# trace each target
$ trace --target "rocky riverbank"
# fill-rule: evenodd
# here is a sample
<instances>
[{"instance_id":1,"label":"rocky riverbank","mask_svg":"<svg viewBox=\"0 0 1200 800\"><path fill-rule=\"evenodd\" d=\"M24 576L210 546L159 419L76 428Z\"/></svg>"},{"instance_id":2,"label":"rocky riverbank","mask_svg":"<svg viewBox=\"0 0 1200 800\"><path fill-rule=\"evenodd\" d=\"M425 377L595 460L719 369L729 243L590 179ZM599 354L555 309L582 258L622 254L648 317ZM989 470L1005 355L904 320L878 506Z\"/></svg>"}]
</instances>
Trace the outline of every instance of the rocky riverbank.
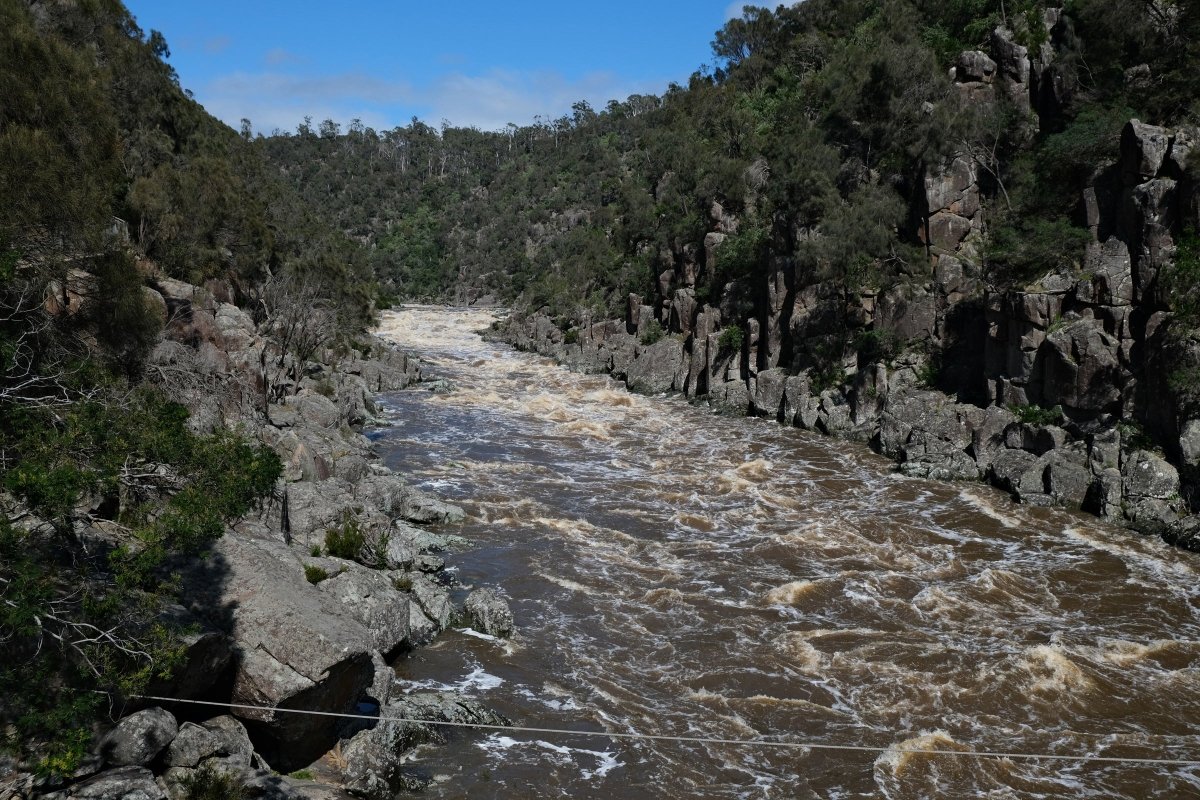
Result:
<instances>
[{"instance_id":1,"label":"rocky riverbank","mask_svg":"<svg viewBox=\"0 0 1200 800\"><path fill-rule=\"evenodd\" d=\"M581 330L572 342L547 316L511 320L498 337L518 348L549 356L576 370L608 374L625 382L629 390L646 394L679 393L731 413L761 415L784 424L861 442L896 460L900 470L910 475L946 480L984 481L1010 492L1018 502L1081 509L1189 549L1200 550L1200 519L1188 512L1179 471L1141 429L1128 423L1078 424L1058 413L1034 411L962 402L925 384L926 359L916 356L851 370L844 385L825 388L816 387L811 373L774 368L742 376L737 349L723 348L715 331L701 338L670 335L648 344L635 321L605 321ZM699 313L698 331L709 330L714 313Z\"/></svg>"},{"instance_id":2,"label":"rocky riverbank","mask_svg":"<svg viewBox=\"0 0 1200 800\"><path fill-rule=\"evenodd\" d=\"M272 447L286 468L274 497L255 516L241 520L199 561L176 564L185 603L172 609L173 621L188 629L181 666L146 694L215 704L189 705L131 698L123 709L131 714L102 736L95 757L67 783L51 784L15 774L2 796L184 798L206 786L245 786L249 795L277 798L388 797L422 782L402 769L406 753L417 745L442 740L436 727L411 722L378 724L295 712L324 712L423 720L507 724L502 717L465 698L447 693L408 693L397 681L390 660L428 642L453 623L504 636L511 633L512 617L499 593L479 588L458 605L451 598L455 580L444 569L442 554L471 544L452 533L463 511L411 486L376 459L362 428L377 417L373 394L412 387L422 380L418 359L373 336L339 349L323 349L300 364L244 311L223 298L223 286L197 287L162 277L146 298L161 310L167 334L148 359L148 377L191 412L189 425L200 434L231 430ZM83 528L80 537L103 537L103 531Z\"/></svg>"},{"instance_id":3,"label":"rocky riverbank","mask_svg":"<svg viewBox=\"0 0 1200 800\"><path fill-rule=\"evenodd\" d=\"M1193 550L1200 550L1200 483L1200 421L1196 414L1196 360L1200 347L1186 323L1169 310L1167 274L1177 253L1180 220L1196 218L1199 193L1189 170L1197 132L1156 127L1131 119L1112 162L1100 165L1081 201L1093 237L1081 266L1052 270L1029 284L989 285L980 256L986 233L979 167L967 154L927 169L920 233L930 261L899 282L850 290L805 272L790 258L775 258L766 277L730 282L714 305L697 301L697 277L741 222L714 203L705 242L681 248L675 269L662 272L652 298L630 295L625 319L566 325L541 314L511 319L500 335L516 347L549 355L577 369L609 373L641 393L676 392L733 411L867 443L914 476L987 481L1026 503L1079 508ZM1001 38L994 53L963 53L963 64L1000 61L1002 75L1028 75L1034 66L1024 48L1005 48ZM967 93L982 79L963 67L956 78ZM1014 84L1013 91L1024 97L1029 86Z\"/></svg>"}]
</instances>

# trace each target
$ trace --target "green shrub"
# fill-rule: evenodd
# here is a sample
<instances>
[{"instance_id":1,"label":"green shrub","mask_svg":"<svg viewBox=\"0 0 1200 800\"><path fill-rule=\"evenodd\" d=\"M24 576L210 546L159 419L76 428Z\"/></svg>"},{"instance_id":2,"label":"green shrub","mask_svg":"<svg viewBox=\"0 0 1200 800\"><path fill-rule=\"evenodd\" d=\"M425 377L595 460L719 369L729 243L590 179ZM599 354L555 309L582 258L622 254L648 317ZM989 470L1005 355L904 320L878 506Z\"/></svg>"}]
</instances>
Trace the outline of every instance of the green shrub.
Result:
<instances>
[{"instance_id":1,"label":"green shrub","mask_svg":"<svg viewBox=\"0 0 1200 800\"><path fill-rule=\"evenodd\" d=\"M181 781L184 800L244 800L248 795L246 788L235 776L210 766L205 765Z\"/></svg>"},{"instance_id":2,"label":"green shrub","mask_svg":"<svg viewBox=\"0 0 1200 800\"><path fill-rule=\"evenodd\" d=\"M1171 306L1182 324L1190 328L1200 327L1200 238L1194 230L1189 230L1179 237L1173 262L1163 273L1163 284Z\"/></svg>"},{"instance_id":3,"label":"green shrub","mask_svg":"<svg viewBox=\"0 0 1200 800\"><path fill-rule=\"evenodd\" d=\"M393 585L397 590L405 592L410 592L413 586L413 581L411 576L407 574L404 574L393 578Z\"/></svg>"},{"instance_id":4,"label":"green shrub","mask_svg":"<svg viewBox=\"0 0 1200 800\"><path fill-rule=\"evenodd\" d=\"M348 516L340 528L328 529L325 536L325 551L327 555L348 560L357 560L365 544L365 537L359 526L358 522L355 518Z\"/></svg>"},{"instance_id":5,"label":"green shrub","mask_svg":"<svg viewBox=\"0 0 1200 800\"><path fill-rule=\"evenodd\" d=\"M1118 424L1118 430L1121 434L1123 449L1130 450L1157 450L1157 445L1141 424L1134 420L1125 420Z\"/></svg>"},{"instance_id":6,"label":"green shrub","mask_svg":"<svg viewBox=\"0 0 1200 800\"><path fill-rule=\"evenodd\" d=\"M310 547L310 555L313 557L320 557L322 554L322 550L320 545L315 544Z\"/></svg>"},{"instance_id":7,"label":"green shrub","mask_svg":"<svg viewBox=\"0 0 1200 800\"><path fill-rule=\"evenodd\" d=\"M863 363L871 363L881 361L891 361L898 355L901 349L901 343L898 337L891 331L873 329L859 331L854 338L854 347Z\"/></svg>"},{"instance_id":8,"label":"green shrub","mask_svg":"<svg viewBox=\"0 0 1200 800\"><path fill-rule=\"evenodd\" d=\"M318 394L331 399L335 398L336 394L336 387L329 378L325 377L316 383L314 389Z\"/></svg>"},{"instance_id":9,"label":"green shrub","mask_svg":"<svg viewBox=\"0 0 1200 800\"><path fill-rule=\"evenodd\" d=\"M931 359L920 368L917 374L917 379L920 385L931 388L936 388L940 377L940 370L939 366L935 361Z\"/></svg>"},{"instance_id":10,"label":"green shrub","mask_svg":"<svg viewBox=\"0 0 1200 800\"><path fill-rule=\"evenodd\" d=\"M311 584L315 585L331 577L327 570L317 565L304 565L304 572L306 580Z\"/></svg>"},{"instance_id":11,"label":"green shrub","mask_svg":"<svg viewBox=\"0 0 1200 800\"><path fill-rule=\"evenodd\" d=\"M724 329L718 338L718 345L719 351L723 353L734 352L740 352L744 338L744 331L738 324L732 324Z\"/></svg>"},{"instance_id":12,"label":"green shrub","mask_svg":"<svg viewBox=\"0 0 1200 800\"><path fill-rule=\"evenodd\" d=\"M578 329L573 328L565 332L564 337L564 343L568 345L577 344L580 340L580 335Z\"/></svg>"},{"instance_id":13,"label":"green shrub","mask_svg":"<svg viewBox=\"0 0 1200 800\"><path fill-rule=\"evenodd\" d=\"M660 323L656 320L652 320L643 332L640 338L641 344L647 346L652 345L664 338L665 332Z\"/></svg>"},{"instance_id":14,"label":"green shrub","mask_svg":"<svg viewBox=\"0 0 1200 800\"><path fill-rule=\"evenodd\" d=\"M1051 409L1029 404L1027 405L1010 405L1009 409L1022 423L1039 426L1060 424L1064 418L1062 407L1057 405Z\"/></svg>"}]
</instances>

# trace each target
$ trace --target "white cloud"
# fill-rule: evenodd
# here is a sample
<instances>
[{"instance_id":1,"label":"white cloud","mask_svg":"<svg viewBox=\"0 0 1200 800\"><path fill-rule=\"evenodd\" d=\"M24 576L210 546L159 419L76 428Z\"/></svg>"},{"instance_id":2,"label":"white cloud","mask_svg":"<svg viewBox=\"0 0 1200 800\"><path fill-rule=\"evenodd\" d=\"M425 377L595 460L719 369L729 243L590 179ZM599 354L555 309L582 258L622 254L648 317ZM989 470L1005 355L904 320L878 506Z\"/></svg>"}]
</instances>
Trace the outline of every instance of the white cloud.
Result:
<instances>
[{"instance_id":1,"label":"white cloud","mask_svg":"<svg viewBox=\"0 0 1200 800\"><path fill-rule=\"evenodd\" d=\"M216 36L208 39L204 41L203 48L206 53L212 55L221 53L228 49L232 44L232 39L228 36Z\"/></svg>"},{"instance_id":2,"label":"white cloud","mask_svg":"<svg viewBox=\"0 0 1200 800\"><path fill-rule=\"evenodd\" d=\"M264 63L270 66L277 66L287 64L299 64L303 63L307 60L282 48L273 48L266 53L263 58Z\"/></svg>"},{"instance_id":3,"label":"white cloud","mask_svg":"<svg viewBox=\"0 0 1200 800\"><path fill-rule=\"evenodd\" d=\"M748 5L768 8L773 9L780 5L788 5L795 6L805 1L803 0L792 0L792 2L778 2L778 0L733 0L727 8L725 14L726 21L742 17L744 6Z\"/></svg>"},{"instance_id":4,"label":"white cloud","mask_svg":"<svg viewBox=\"0 0 1200 800\"><path fill-rule=\"evenodd\" d=\"M500 130L509 122L523 125L531 123L536 116L556 118L569 113L573 103L585 99L595 110L602 110L611 99L623 100L633 94L660 93L665 90L667 82L631 81L609 72L590 73L577 80L570 80L555 72L523 72L495 69L480 75L453 74L443 77L429 90L422 92L424 103L430 110L431 122L437 123L446 118L455 126L472 126L485 130Z\"/></svg>"},{"instance_id":5,"label":"white cloud","mask_svg":"<svg viewBox=\"0 0 1200 800\"><path fill-rule=\"evenodd\" d=\"M197 98L214 115L236 128L241 118L249 118L258 132L268 133L275 129L293 131L306 115L312 117L314 125L328 117L345 125L354 117L379 130L406 124L414 114L437 128L444 119L457 126L499 131L509 122L526 126L538 115L553 119L569 113L573 103L584 99L599 111L612 99L623 100L633 94L657 94L665 90L668 81L633 81L608 72L590 73L578 79L569 79L557 72L528 72L494 69L480 74L452 73L437 79L432 85L415 87L404 81L389 81L358 73L317 76L300 76L281 71L254 73L239 72L216 79L197 91Z\"/></svg>"},{"instance_id":6,"label":"white cloud","mask_svg":"<svg viewBox=\"0 0 1200 800\"><path fill-rule=\"evenodd\" d=\"M372 127L390 127L388 107L412 102L414 95L411 85L398 81L388 81L357 73L322 76L298 76L277 72L260 73L235 73L214 80L197 93L197 98L214 115L236 128L241 118L249 118L258 132L268 133L274 129L293 130L307 116L311 116L315 123L328 118L344 123L356 117Z\"/></svg>"},{"instance_id":7,"label":"white cloud","mask_svg":"<svg viewBox=\"0 0 1200 800\"><path fill-rule=\"evenodd\" d=\"M725 19L729 20L742 17L743 7L748 4L753 5L754 3L749 0L733 0L727 8L725 14Z\"/></svg>"}]
</instances>

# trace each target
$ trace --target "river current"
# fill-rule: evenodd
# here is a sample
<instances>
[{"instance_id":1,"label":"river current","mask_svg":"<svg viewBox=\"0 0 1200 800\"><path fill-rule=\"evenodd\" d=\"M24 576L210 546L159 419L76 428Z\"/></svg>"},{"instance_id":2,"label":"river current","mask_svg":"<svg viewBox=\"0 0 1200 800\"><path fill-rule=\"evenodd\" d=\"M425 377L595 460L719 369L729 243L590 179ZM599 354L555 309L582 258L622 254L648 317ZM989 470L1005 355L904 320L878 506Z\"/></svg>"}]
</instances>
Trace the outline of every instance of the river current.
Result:
<instances>
[{"instance_id":1,"label":"river current","mask_svg":"<svg viewBox=\"0 0 1200 800\"><path fill-rule=\"evenodd\" d=\"M428 796L440 798L649 798L1200 797L1200 767L915 754L912 748L1200 760L1200 558L1082 515L1020 506L983 485L940 483L905 477L864 447L754 419L720 416L680 399L634 396L606 377L574 374L544 358L485 342L475 333L493 321L489 312L410 308L384 315L381 334L423 356L426 376L445 378L445 391L411 390L383 397L390 425L371 432L383 459L413 482L461 505L469 515L460 532L476 546L446 559L462 587L497 585L510 599L519 631L508 643L454 630L396 663L399 677L410 690L451 689L473 696L525 727L869 746L870 752L614 739L514 732L451 732L449 747L419 749L411 767L434 780Z\"/></svg>"}]
</instances>

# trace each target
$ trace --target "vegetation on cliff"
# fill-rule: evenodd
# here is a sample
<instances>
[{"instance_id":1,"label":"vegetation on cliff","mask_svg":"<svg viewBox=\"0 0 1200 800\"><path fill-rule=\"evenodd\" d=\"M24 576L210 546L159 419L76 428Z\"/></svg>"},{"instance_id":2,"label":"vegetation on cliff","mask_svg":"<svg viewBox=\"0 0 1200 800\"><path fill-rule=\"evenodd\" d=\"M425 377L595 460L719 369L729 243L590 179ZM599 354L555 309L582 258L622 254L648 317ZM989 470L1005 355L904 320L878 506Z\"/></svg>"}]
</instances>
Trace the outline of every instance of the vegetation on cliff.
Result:
<instances>
[{"instance_id":1,"label":"vegetation on cliff","mask_svg":"<svg viewBox=\"0 0 1200 800\"><path fill-rule=\"evenodd\" d=\"M176 598L178 559L196 556L273 488L282 468L275 453L230 434L202 436L189 431L186 410L143 381L143 363L168 320L162 299L148 285L171 277L215 283L241 302L260 308L267 332L278 328L279 286L302 286L307 307L334 315L345 331L358 330L371 314L374 287L361 247L329 227L264 163L255 145L209 116L177 83L162 35L142 32L119 0L42 3L0 0L0 248L0 631L5 654L0 672L0 740L44 773L72 773L109 701L94 688L127 695L166 675L178 659L184 624L163 613Z\"/></svg>"},{"instance_id":2,"label":"vegetation on cliff","mask_svg":"<svg viewBox=\"0 0 1200 800\"><path fill-rule=\"evenodd\" d=\"M650 295L661 271L695 262L697 300L717 303L730 280L767 275L775 258L793 259L803 280L879 284L926 273L928 258L914 222L923 209L925 169L959 152L971 155L989 194L986 264L994 282L1018 282L1080 261L1087 232L1079 193L1095 170L1116 157L1122 124L1135 114L1163 125L1194 118L1199 90L1195 73L1200 16L1190 5L1127 0L1116 3L976 0L936 3L913 0L811 1L770 10L752 7L715 34L714 63L660 97L634 96L597 111L579 102L570 114L492 133L444 126L439 132L420 122L382 133L354 123L344 135L333 121L267 139L262 146L304 195L346 231L370 244L377 278L399 297L468 299L488 295L578 319L584 313L619 313L629 291ZM1037 111L1002 92L965 95L947 75L963 52L990 50L998 30L1010 32L1005 46L1025 49L1052 68ZM709 264L700 242L728 218L738 225Z\"/></svg>"}]
</instances>

